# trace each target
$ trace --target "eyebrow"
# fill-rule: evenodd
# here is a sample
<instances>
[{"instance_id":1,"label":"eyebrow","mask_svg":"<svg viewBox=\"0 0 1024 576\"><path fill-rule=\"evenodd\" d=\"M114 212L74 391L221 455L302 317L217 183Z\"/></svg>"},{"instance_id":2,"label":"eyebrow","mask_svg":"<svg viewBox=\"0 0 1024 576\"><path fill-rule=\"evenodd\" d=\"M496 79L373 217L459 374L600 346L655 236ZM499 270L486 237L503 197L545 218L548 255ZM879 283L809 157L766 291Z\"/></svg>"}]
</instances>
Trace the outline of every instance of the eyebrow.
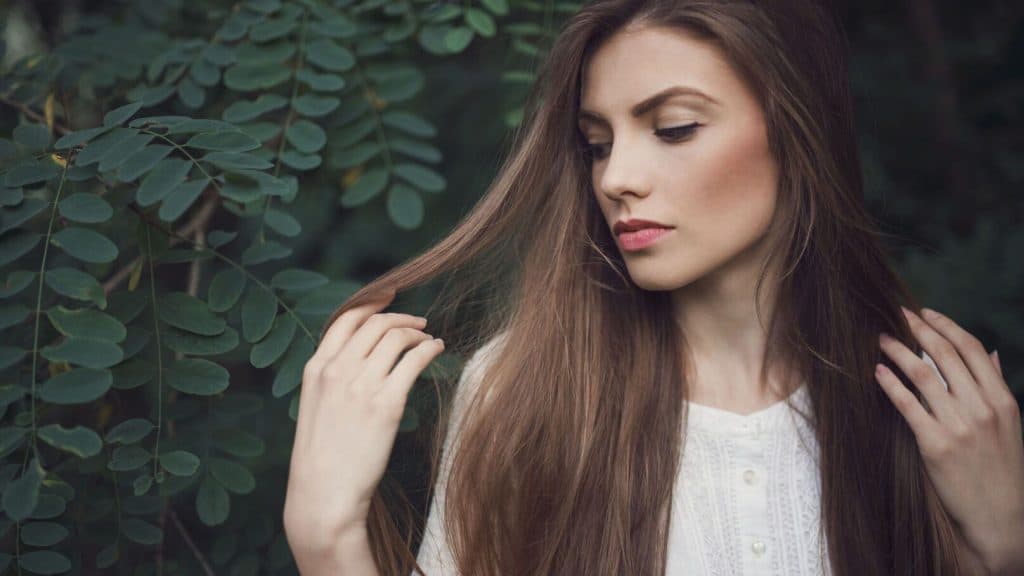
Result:
<instances>
[{"instance_id":1,"label":"eyebrow","mask_svg":"<svg viewBox=\"0 0 1024 576\"><path fill-rule=\"evenodd\" d=\"M698 89L689 86L675 85L662 90L634 105L631 109L631 113L633 117L637 118L655 109L669 99L675 96L684 95L695 96L715 105L721 105L718 101ZM603 117L595 112L583 109L580 109L578 116L578 121L589 120L601 123L606 123Z\"/></svg>"}]
</instances>

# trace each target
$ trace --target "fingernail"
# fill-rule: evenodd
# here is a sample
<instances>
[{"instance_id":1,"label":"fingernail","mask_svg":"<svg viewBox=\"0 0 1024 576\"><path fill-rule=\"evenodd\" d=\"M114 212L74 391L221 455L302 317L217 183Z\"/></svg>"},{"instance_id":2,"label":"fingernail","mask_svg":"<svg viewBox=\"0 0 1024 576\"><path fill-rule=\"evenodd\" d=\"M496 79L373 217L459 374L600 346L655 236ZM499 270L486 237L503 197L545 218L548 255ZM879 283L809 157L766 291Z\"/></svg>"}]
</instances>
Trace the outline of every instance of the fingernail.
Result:
<instances>
[{"instance_id":1,"label":"fingernail","mask_svg":"<svg viewBox=\"0 0 1024 576\"><path fill-rule=\"evenodd\" d=\"M999 359L998 351L994 349L993 354L993 355L998 365L999 363L1001 367L1001 363Z\"/></svg>"},{"instance_id":2,"label":"fingernail","mask_svg":"<svg viewBox=\"0 0 1024 576\"><path fill-rule=\"evenodd\" d=\"M935 311L931 309L927 308L922 308L922 315L929 319L935 319L939 318L939 314Z\"/></svg>"}]
</instances>

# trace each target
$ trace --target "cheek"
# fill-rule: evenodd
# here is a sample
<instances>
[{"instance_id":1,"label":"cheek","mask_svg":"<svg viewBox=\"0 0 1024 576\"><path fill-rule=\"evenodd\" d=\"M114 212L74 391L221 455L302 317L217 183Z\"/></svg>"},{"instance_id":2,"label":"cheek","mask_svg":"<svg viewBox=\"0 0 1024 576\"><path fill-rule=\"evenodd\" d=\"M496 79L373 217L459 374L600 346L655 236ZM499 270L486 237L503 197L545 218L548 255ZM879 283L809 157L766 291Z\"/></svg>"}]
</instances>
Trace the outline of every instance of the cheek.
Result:
<instances>
[{"instance_id":1,"label":"cheek","mask_svg":"<svg viewBox=\"0 0 1024 576\"><path fill-rule=\"evenodd\" d=\"M693 167L688 178L683 182L684 188L692 191L692 196L684 202L682 217L703 229L726 235L744 235L744 230L765 228L773 213L777 188L777 169L763 132L747 129L722 134L720 138L706 142L707 146L699 156L692 157ZM693 208L688 217L686 203Z\"/></svg>"}]
</instances>

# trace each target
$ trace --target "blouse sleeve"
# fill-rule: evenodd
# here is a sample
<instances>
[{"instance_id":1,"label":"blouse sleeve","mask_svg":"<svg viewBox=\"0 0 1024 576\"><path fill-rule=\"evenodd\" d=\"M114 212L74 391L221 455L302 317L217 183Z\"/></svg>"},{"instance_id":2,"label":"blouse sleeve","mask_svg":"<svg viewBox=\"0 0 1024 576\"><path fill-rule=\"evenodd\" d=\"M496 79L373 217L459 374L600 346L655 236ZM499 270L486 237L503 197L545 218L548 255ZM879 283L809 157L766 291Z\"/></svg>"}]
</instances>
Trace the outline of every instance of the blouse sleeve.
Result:
<instances>
[{"instance_id":1,"label":"blouse sleeve","mask_svg":"<svg viewBox=\"0 0 1024 576\"><path fill-rule=\"evenodd\" d=\"M488 341L473 353L465 364L457 384L447 432L442 451L434 494L427 518L422 542L417 554L417 561L428 576L458 576L447 536L444 531L445 490L451 466L452 448L456 441L456 436L460 433L466 405L470 399L470 394L478 388L479 381L477 377L482 366L489 356L501 335ZM415 569L410 576L417 574Z\"/></svg>"}]
</instances>

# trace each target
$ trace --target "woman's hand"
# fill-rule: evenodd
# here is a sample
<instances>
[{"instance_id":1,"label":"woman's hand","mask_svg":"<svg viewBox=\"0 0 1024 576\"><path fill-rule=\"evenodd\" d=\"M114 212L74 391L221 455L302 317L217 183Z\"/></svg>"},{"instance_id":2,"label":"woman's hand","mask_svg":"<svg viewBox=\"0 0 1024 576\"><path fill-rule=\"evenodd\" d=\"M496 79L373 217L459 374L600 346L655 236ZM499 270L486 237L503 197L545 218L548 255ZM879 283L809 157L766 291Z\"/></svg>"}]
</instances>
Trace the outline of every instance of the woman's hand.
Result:
<instances>
[{"instance_id":1,"label":"woman's hand","mask_svg":"<svg viewBox=\"0 0 1024 576\"><path fill-rule=\"evenodd\" d=\"M385 471L410 389L419 375L443 349L443 343L420 330L426 326L425 318L399 313L380 313L395 297L392 291L381 299L346 311L329 327L316 351L305 365L284 510L284 523L287 539L300 568L312 565L329 556L342 538L365 529L371 498Z\"/></svg>"},{"instance_id":2,"label":"woman's hand","mask_svg":"<svg viewBox=\"0 0 1024 576\"><path fill-rule=\"evenodd\" d=\"M997 358L988 354L979 340L946 317L925 309L923 319L904 308L909 325L918 341L937 366L942 377L928 364L902 343L885 334L880 337L881 348L922 393L930 409L926 409L890 369L879 363L875 377L913 430L928 474L945 508L961 528L963 537L992 573L1008 572L1022 561L1020 545L1024 540L1024 452L1020 409L1005 381ZM948 393L942 380L948 384Z\"/></svg>"}]
</instances>

